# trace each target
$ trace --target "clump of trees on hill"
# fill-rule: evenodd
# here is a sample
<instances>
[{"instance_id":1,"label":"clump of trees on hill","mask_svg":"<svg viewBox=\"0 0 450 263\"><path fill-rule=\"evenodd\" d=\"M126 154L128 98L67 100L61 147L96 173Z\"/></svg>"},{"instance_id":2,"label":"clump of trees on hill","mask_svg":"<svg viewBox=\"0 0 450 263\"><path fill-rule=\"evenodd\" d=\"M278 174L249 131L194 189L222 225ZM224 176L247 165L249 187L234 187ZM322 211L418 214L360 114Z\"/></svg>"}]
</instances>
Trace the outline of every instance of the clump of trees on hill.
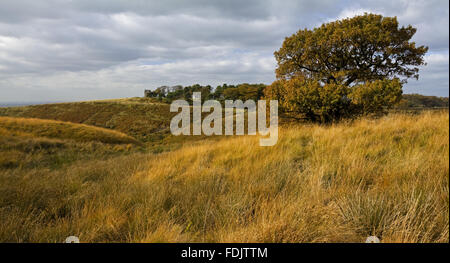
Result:
<instances>
[{"instance_id":1,"label":"clump of trees on hill","mask_svg":"<svg viewBox=\"0 0 450 263\"><path fill-rule=\"evenodd\" d=\"M145 96L157 98L161 101L170 103L171 102L178 99L183 99L192 104L192 96L193 92L201 92L203 102L210 99L216 100L223 102L226 100L252 100L256 101L261 99L264 95L265 84L254 84L242 83L244 84L230 85L225 84L218 86L214 89L209 85L204 86L197 84L185 87L180 86L168 87L165 86L158 88L154 91L148 91Z\"/></svg>"},{"instance_id":2,"label":"clump of trees on hill","mask_svg":"<svg viewBox=\"0 0 450 263\"><path fill-rule=\"evenodd\" d=\"M295 34L285 39L281 48L274 53L278 64L276 71L277 80L265 89L265 95L267 99L277 99L281 110L289 114L314 121L323 122L329 122L355 116L382 112L400 102L402 95L402 86L408 78L418 78L419 66L425 64L423 58L429 47L422 46L416 47L415 43L410 41L417 30L410 25L399 27L396 17L384 17L379 15L367 14L324 24L317 28L300 30Z\"/></svg>"}]
</instances>

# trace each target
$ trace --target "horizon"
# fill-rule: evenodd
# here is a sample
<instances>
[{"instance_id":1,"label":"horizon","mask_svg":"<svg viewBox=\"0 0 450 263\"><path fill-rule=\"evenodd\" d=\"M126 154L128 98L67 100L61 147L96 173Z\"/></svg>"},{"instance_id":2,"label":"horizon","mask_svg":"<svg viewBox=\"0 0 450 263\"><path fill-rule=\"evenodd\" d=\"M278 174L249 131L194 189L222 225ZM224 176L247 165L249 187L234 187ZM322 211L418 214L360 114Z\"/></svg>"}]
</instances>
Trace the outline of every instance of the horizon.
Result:
<instances>
[{"instance_id":1,"label":"horizon","mask_svg":"<svg viewBox=\"0 0 450 263\"><path fill-rule=\"evenodd\" d=\"M136 96L132 97L125 97L103 98L97 99L75 100L70 100L61 101L63 100L47 101L18 101L4 102L0 101L0 107L8 107L25 106L29 106L47 104L67 103L80 102L99 101L106 100L125 99L129 99L139 97L145 97L143 96ZM403 93L403 95L419 95L435 97L442 98L449 98L449 96L443 96L427 95L416 93Z\"/></svg>"}]
</instances>

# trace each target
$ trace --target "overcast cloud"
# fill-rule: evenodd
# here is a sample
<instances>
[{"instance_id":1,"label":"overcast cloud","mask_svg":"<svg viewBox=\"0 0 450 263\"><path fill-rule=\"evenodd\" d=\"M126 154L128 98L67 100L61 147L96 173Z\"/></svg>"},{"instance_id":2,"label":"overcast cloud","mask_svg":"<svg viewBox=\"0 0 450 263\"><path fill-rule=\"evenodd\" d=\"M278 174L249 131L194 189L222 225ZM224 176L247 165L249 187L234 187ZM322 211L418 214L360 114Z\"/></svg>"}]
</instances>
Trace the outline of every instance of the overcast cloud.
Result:
<instances>
[{"instance_id":1,"label":"overcast cloud","mask_svg":"<svg viewBox=\"0 0 450 263\"><path fill-rule=\"evenodd\" d=\"M422 68L419 81L411 80L405 87L405 93L419 93L428 95L449 96L449 2L445 0L425 1L403 0L361 1L303 0L281 1L277 0L225 1L197 0L184 1L102 0L0 0L0 102L47 101L68 101L143 96L143 89L153 89L162 85L174 85L209 84L214 86L224 83L235 84L245 82L270 84L275 78L274 70L276 63L272 53L281 46L284 37L291 35L301 28L312 28L328 21L369 12L398 17L400 23L405 25L411 24L419 29L414 39L420 45L427 45L430 49L426 57L428 65Z\"/></svg>"}]
</instances>

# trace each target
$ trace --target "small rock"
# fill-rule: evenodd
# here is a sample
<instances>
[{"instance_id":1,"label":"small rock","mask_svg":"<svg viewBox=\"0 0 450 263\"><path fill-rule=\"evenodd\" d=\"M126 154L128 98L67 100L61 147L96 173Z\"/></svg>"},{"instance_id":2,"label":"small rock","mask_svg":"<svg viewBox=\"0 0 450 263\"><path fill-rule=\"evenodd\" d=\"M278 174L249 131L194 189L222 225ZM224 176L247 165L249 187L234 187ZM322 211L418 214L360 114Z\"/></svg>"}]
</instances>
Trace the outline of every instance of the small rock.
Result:
<instances>
[{"instance_id":1,"label":"small rock","mask_svg":"<svg viewBox=\"0 0 450 263\"><path fill-rule=\"evenodd\" d=\"M79 240L79 238L75 236L70 236L66 238L65 243L80 243Z\"/></svg>"},{"instance_id":2,"label":"small rock","mask_svg":"<svg viewBox=\"0 0 450 263\"><path fill-rule=\"evenodd\" d=\"M380 239L378 237L374 236L370 236L366 239L365 243L380 243Z\"/></svg>"}]
</instances>

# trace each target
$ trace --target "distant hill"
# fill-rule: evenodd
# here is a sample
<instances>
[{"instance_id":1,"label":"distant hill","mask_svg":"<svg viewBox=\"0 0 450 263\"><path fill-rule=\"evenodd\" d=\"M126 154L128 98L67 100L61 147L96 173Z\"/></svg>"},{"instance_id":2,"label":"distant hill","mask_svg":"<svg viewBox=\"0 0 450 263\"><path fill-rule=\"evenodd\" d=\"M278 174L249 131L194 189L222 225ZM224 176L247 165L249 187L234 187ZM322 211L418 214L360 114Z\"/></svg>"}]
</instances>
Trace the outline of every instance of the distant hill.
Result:
<instances>
[{"instance_id":1,"label":"distant hill","mask_svg":"<svg viewBox=\"0 0 450 263\"><path fill-rule=\"evenodd\" d=\"M448 108L449 106L449 98L447 97L428 96L417 94L404 94L401 102L399 105L400 108Z\"/></svg>"},{"instance_id":2,"label":"distant hill","mask_svg":"<svg viewBox=\"0 0 450 263\"><path fill-rule=\"evenodd\" d=\"M33 105L48 104L55 103L59 103L61 102L49 101L36 101L34 102L0 102L0 107L10 107L27 106Z\"/></svg>"}]
</instances>

